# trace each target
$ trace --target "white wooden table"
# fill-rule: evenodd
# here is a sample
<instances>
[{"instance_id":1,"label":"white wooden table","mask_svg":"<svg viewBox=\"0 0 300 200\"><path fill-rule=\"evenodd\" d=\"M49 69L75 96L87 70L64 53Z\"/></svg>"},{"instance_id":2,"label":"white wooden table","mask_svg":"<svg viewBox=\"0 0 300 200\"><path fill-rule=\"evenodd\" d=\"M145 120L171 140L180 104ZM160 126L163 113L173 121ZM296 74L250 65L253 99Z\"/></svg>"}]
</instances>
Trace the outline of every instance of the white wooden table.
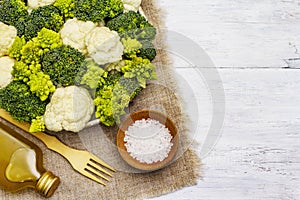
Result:
<instances>
[{"instance_id":1,"label":"white wooden table","mask_svg":"<svg viewBox=\"0 0 300 200\"><path fill-rule=\"evenodd\" d=\"M262 0L258 1L248 0L162 0L158 2L162 8L167 11L166 24L168 29L182 34L193 40L206 51L217 67L223 83L226 99L226 110L225 121L221 137L212 152L203 158L203 179L199 179L198 184L155 199L170 199L237 200L274 200L300 200L300 54L300 0ZM207 118L211 117L206 103L208 98L208 94L204 92L196 95L202 109L199 117L204 124L210 121L203 118L203 114L207 113ZM178 67L177 71L188 80L197 78L190 67ZM208 127L198 127L203 133ZM200 155L201 147L196 150ZM197 140L202 143L200 135Z\"/></svg>"}]
</instances>

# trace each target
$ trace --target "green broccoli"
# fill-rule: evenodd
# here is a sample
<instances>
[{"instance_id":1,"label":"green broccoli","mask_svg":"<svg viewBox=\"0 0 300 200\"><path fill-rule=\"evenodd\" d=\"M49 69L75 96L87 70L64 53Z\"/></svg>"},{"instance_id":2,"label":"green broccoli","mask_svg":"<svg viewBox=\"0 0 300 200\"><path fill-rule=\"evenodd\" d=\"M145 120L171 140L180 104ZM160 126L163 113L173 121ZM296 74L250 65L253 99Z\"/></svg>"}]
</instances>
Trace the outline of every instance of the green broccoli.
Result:
<instances>
[{"instance_id":1,"label":"green broccoli","mask_svg":"<svg viewBox=\"0 0 300 200\"><path fill-rule=\"evenodd\" d=\"M121 0L92 0L88 1L84 0L74 0L75 5L74 10L74 14L77 19L84 21L100 22L107 18L113 18L122 13L123 13L123 4Z\"/></svg>"},{"instance_id":2,"label":"green broccoli","mask_svg":"<svg viewBox=\"0 0 300 200\"><path fill-rule=\"evenodd\" d=\"M24 83L17 81L12 81L8 86L2 89L0 89L0 108L4 109L9 112L14 119L21 122L30 122L34 119L40 116L44 115L46 107L48 101L41 101L38 97L31 93L29 87Z\"/></svg>"},{"instance_id":3,"label":"green broccoli","mask_svg":"<svg viewBox=\"0 0 300 200\"><path fill-rule=\"evenodd\" d=\"M124 77L127 78L135 78L138 82L141 87L144 88L146 87L147 80L153 80L157 79L157 76L155 70L155 65L150 62L150 60L141 58L142 57L136 57L131 60L126 60L126 65L120 70L124 73Z\"/></svg>"},{"instance_id":4,"label":"green broccoli","mask_svg":"<svg viewBox=\"0 0 300 200\"><path fill-rule=\"evenodd\" d=\"M21 21L28 16L27 8L25 4L22 0L2 0L4 1L0 1L0 21L6 24L14 26L19 22L17 21Z\"/></svg>"},{"instance_id":5,"label":"green broccoli","mask_svg":"<svg viewBox=\"0 0 300 200\"><path fill-rule=\"evenodd\" d=\"M151 41L147 40L144 40L140 43L142 44L142 48L141 48L139 53L136 54L138 55L136 56L141 57L145 59L149 59L150 61L154 60L154 59L156 56L157 55L156 50L154 46Z\"/></svg>"},{"instance_id":6,"label":"green broccoli","mask_svg":"<svg viewBox=\"0 0 300 200\"><path fill-rule=\"evenodd\" d=\"M54 31L57 32L61 29L64 24L64 19L59 9L52 5L47 5L49 6L43 6L33 10L30 15L27 21L25 21L25 33L24 33L26 40L28 40L32 38L37 36L38 32L39 32L43 29L41 28L46 28Z\"/></svg>"},{"instance_id":7,"label":"green broccoli","mask_svg":"<svg viewBox=\"0 0 300 200\"><path fill-rule=\"evenodd\" d=\"M43 59L41 63L44 73L49 75L53 83L57 86L64 86L74 85L75 81L76 78L82 67L84 67L85 56L77 50L69 46L63 45L59 47L49 51L44 54Z\"/></svg>"},{"instance_id":8,"label":"green broccoli","mask_svg":"<svg viewBox=\"0 0 300 200\"><path fill-rule=\"evenodd\" d=\"M53 5L59 9L63 15L65 20L70 19L74 17L74 9L75 5L74 0L56 0Z\"/></svg>"},{"instance_id":9,"label":"green broccoli","mask_svg":"<svg viewBox=\"0 0 300 200\"><path fill-rule=\"evenodd\" d=\"M112 30L113 30L117 31L122 38L127 38L129 37L133 39L137 39L139 41L147 39L148 40L153 40L155 37L156 33L156 29L140 14L133 11L129 11L129 12L124 13L108 21L106 25Z\"/></svg>"}]
</instances>

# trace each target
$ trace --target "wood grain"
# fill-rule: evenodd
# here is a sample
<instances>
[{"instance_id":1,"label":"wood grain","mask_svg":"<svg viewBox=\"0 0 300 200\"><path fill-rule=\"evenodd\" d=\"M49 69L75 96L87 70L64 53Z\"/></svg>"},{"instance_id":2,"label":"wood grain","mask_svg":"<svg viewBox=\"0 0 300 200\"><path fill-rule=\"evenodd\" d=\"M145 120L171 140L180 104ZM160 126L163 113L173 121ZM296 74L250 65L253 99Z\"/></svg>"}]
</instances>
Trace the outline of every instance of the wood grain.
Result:
<instances>
[{"instance_id":1,"label":"wood grain","mask_svg":"<svg viewBox=\"0 0 300 200\"><path fill-rule=\"evenodd\" d=\"M185 199L198 200L232 199L237 200L285 199L298 200L300 193L300 107L299 108L300 96L296 94L300 92L300 70L282 69L219 69L223 81L226 95L226 116L225 123L222 135L215 148L209 155L203 159L204 168L201 170L204 174L203 180L199 180L198 185L193 187L187 188L156 199L177 199L181 200ZM193 75L188 68L183 68L176 70L184 77L188 80L194 79ZM201 103L209 102L202 98L202 95L198 93L197 98ZM202 148L198 148L199 155ZM199 136L198 141L202 142Z\"/></svg>"},{"instance_id":2,"label":"wood grain","mask_svg":"<svg viewBox=\"0 0 300 200\"><path fill-rule=\"evenodd\" d=\"M281 68L283 67L300 68L300 33L300 4L299 0L262 0L258 1L246 0L200 0L202 1L194 0L162 0L158 1L163 9L167 11L166 24L169 30L176 31L185 35L193 40L204 48L218 67L235 68L262 68L275 67Z\"/></svg>"}]
</instances>

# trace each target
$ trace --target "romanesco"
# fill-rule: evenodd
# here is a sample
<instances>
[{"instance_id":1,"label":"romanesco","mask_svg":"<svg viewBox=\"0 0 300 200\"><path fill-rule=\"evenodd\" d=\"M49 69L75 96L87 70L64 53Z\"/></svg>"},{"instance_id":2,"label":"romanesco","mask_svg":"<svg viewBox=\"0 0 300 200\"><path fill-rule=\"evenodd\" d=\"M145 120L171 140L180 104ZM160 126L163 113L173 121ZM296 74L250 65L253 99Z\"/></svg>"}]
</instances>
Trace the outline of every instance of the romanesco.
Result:
<instances>
[{"instance_id":1,"label":"romanesco","mask_svg":"<svg viewBox=\"0 0 300 200\"><path fill-rule=\"evenodd\" d=\"M56 0L53 5L59 9L63 15L65 20L70 19L74 17L74 9L75 5L74 0Z\"/></svg>"},{"instance_id":2,"label":"romanesco","mask_svg":"<svg viewBox=\"0 0 300 200\"><path fill-rule=\"evenodd\" d=\"M155 65L151 63L148 59L144 59L140 57L136 57L131 60L126 60L126 65L120 70L124 73L124 77L127 78L136 78L136 79L141 87L145 88L147 80L152 80L157 79L157 76L155 70Z\"/></svg>"},{"instance_id":3,"label":"romanesco","mask_svg":"<svg viewBox=\"0 0 300 200\"><path fill-rule=\"evenodd\" d=\"M29 131L30 132L32 133L45 131L45 125L43 116L37 116L36 118L31 121L31 123Z\"/></svg>"}]
</instances>

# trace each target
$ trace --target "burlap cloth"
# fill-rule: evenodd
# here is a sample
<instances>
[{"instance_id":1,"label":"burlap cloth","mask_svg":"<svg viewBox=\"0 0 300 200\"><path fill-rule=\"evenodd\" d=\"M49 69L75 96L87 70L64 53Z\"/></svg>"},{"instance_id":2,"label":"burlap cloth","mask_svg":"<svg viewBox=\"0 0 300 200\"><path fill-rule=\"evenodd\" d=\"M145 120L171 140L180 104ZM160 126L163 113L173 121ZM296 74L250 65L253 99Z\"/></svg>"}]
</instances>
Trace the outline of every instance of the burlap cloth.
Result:
<instances>
[{"instance_id":1,"label":"burlap cloth","mask_svg":"<svg viewBox=\"0 0 300 200\"><path fill-rule=\"evenodd\" d=\"M152 109L161 111L168 115L176 124L180 135L180 147L175 161L165 168L155 172L149 173L132 173L129 167L124 164L117 153L117 149L112 145L106 145L110 142L114 144L117 127L107 128L99 125L85 130L79 134L66 133L62 134L57 134L57 137L66 144L77 149L87 149L101 158L114 167L120 168L111 180L106 187L88 179L80 174L74 171L68 162L61 156L47 149L40 141L17 128L18 132L26 137L40 146L44 154L44 164L45 168L53 172L61 178L61 183L57 190L51 198L61 200L72 199L110 199L114 200L121 199L140 199L153 197L172 192L184 187L196 184L199 176L200 161L195 152L188 148L191 142L188 136L188 127L180 99L179 95L176 94L176 85L172 73L172 68L166 52L160 49L155 60L157 67L158 80L149 84L139 97L132 102L127 112L143 109ZM163 16L161 11L157 8L152 0L143 0L142 7L149 21L160 30L164 28L161 20ZM0 189L0 200L23 199L21 200L43 199L40 195L29 189L13 194ZM158 34L156 41L161 47L164 42L163 34ZM125 168L119 167L125 165Z\"/></svg>"}]
</instances>

